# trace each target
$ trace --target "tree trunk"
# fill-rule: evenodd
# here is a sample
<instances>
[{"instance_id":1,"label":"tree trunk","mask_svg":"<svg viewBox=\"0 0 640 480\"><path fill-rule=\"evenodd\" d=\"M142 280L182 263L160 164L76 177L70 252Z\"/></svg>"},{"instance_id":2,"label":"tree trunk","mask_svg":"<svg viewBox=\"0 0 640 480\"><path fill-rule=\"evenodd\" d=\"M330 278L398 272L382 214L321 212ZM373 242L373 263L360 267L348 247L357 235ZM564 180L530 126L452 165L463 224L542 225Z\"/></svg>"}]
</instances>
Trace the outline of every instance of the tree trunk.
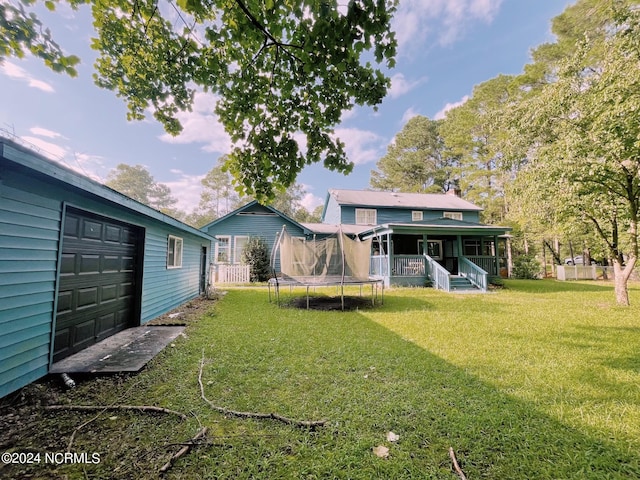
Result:
<instances>
[{"instance_id":1,"label":"tree trunk","mask_svg":"<svg viewBox=\"0 0 640 480\"><path fill-rule=\"evenodd\" d=\"M619 260L614 258L613 260L614 272L614 288L617 304L623 306L629 306L630 304L628 292L628 280L634 268L636 260L635 258L630 258L625 267L623 268Z\"/></svg>"}]
</instances>

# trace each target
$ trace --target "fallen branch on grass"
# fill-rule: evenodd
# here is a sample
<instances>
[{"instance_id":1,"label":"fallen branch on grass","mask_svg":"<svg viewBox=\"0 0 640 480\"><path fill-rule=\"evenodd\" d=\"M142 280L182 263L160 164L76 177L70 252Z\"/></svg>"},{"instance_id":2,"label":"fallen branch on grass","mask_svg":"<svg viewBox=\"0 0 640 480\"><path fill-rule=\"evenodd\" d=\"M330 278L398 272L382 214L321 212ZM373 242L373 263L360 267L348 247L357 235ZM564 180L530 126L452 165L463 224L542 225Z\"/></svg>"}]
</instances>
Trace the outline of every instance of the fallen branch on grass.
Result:
<instances>
[{"instance_id":1,"label":"fallen branch on grass","mask_svg":"<svg viewBox=\"0 0 640 480\"><path fill-rule=\"evenodd\" d=\"M243 412L231 410L227 408L215 405L213 402L206 398L204 391L204 386L202 380L203 369L205 364L204 351L200 364L198 379L198 383L200 388L201 398L213 409L226 415L246 418L269 419L274 419L289 425L292 425L311 429L325 425L326 420L314 421L302 421L296 420L274 413Z\"/></svg>"},{"instance_id":2,"label":"fallen branch on grass","mask_svg":"<svg viewBox=\"0 0 640 480\"><path fill-rule=\"evenodd\" d=\"M467 480L465 475L459 466L454 451L452 447L450 447L449 450L449 455L452 461L454 468L456 472L459 476L461 480Z\"/></svg>"},{"instance_id":3,"label":"fallen branch on grass","mask_svg":"<svg viewBox=\"0 0 640 480\"><path fill-rule=\"evenodd\" d=\"M207 427L202 427L196 435L177 452L173 455L166 464L161 467L159 471L161 475L167 472L172 466L175 461L179 458L188 453L193 446L199 443L199 440L205 437L207 432Z\"/></svg>"},{"instance_id":4,"label":"fallen branch on grass","mask_svg":"<svg viewBox=\"0 0 640 480\"><path fill-rule=\"evenodd\" d=\"M102 411L111 410L132 410L146 412L153 412L176 415L182 419L187 420L187 415L177 411L161 407L142 405L116 405L102 406L80 405L51 405L44 408L48 410L59 410L82 411L94 411L98 410Z\"/></svg>"}]
</instances>

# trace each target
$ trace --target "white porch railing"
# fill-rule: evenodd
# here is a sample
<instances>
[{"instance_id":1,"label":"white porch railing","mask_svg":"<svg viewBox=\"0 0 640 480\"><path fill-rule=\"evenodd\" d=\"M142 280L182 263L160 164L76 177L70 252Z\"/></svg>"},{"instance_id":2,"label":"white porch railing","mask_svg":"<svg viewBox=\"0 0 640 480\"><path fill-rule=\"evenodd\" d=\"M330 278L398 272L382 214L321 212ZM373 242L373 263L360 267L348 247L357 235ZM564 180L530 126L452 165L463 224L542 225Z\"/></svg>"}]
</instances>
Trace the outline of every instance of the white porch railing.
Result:
<instances>
[{"instance_id":1,"label":"white porch railing","mask_svg":"<svg viewBox=\"0 0 640 480\"><path fill-rule=\"evenodd\" d=\"M391 276L422 277L426 276L426 268L424 255L394 255L393 259ZM376 255L371 257L370 262L370 275L375 276L389 276L388 267L388 255Z\"/></svg>"},{"instance_id":2,"label":"white porch railing","mask_svg":"<svg viewBox=\"0 0 640 480\"><path fill-rule=\"evenodd\" d=\"M491 275L499 275L499 272L496 267L496 261L495 257L491 256L466 256L467 259Z\"/></svg>"},{"instance_id":3,"label":"white porch railing","mask_svg":"<svg viewBox=\"0 0 640 480\"><path fill-rule=\"evenodd\" d=\"M473 284L482 291L486 293L488 286L488 273L466 257L460 256L458 262L458 268L459 274L465 277Z\"/></svg>"},{"instance_id":4,"label":"white porch railing","mask_svg":"<svg viewBox=\"0 0 640 480\"><path fill-rule=\"evenodd\" d=\"M449 293L450 289L450 276L449 272L430 256L424 254L424 258L425 258L429 276L434 285L434 288L443 290Z\"/></svg>"},{"instance_id":5,"label":"white porch railing","mask_svg":"<svg viewBox=\"0 0 640 480\"><path fill-rule=\"evenodd\" d=\"M424 256L418 255L395 255L393 258L393 262L392 273L397 276L421 277L426 275L425 260Z\"/></svg>"},{"instance_id":6,"label":"white porch railing","mask_svg":"<svg viewBox=\"0 0 640 480\"><path fill-rule=\"evenodd\" d=\"M209 277L214 279L215 282L223 284L234 283L250 283L250 265L232 264L211 264L212 273Z\"/></svg>"},{"instance_id":7,"label":"white porch railing","mask_svg":"<svg viewBox=\"0 0 640 480\"><path fill-rule=\"evenodd\" d=\"M389 275L388 268L388 255L373 255L370 259L370 276L379 276L386 277Z\"/></svg>"}]
</instances>

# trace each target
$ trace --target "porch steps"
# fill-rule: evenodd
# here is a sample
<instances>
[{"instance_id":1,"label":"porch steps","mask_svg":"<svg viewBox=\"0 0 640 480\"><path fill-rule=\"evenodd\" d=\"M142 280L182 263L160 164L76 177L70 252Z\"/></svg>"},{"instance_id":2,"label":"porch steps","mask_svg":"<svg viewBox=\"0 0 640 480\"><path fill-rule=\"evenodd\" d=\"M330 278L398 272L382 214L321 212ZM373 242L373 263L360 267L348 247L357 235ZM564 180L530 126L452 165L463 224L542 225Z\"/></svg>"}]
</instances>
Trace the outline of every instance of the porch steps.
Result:
<instances>
[{"instance_id":1,"label":"porch steps","mask_svg":"<svg viewBox=\"0 0 640 480\"><path fill-rule=\"evenodd\" d=\"M466 277L454 275L450 275L450 291L476 291L479 289L469 281Z\"/></svg>"}]
</instances>

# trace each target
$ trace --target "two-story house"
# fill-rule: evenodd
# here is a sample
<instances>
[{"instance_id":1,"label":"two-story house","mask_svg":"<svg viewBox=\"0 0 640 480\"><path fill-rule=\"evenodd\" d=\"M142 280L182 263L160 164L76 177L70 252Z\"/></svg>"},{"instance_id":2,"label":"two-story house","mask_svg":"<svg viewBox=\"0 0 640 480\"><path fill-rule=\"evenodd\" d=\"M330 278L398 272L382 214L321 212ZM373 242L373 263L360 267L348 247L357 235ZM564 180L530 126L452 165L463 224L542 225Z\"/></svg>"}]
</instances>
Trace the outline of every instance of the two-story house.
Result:
<instances>
[{"instance_id":1,"label":"two-story house","mask_svg":"<svg viewBox=\"0 0 640 480\"><path fill-rule=\"evenodd\" d=\"M218 242L213 263L240 263L242 246L251 235L264 238L270 249L274 248L283 225L291 235L302 239L321 238L341 231L350 236L373 240L370 260L370 276L384 280L385 285L405 285L420 286L430 283L443 290L453 290L471 287L486 291L488 276L509 276L507 235L510 227L492 226L479 223L481 208L459 197L454 189L447 194L427 194L331 189L326 198L321 223L298 223L275 209L252 202L204 227L203 230L217 238ZM278 257L274 255L274 266L277 271Z\"/></svg>"},{"instance_id":2,"label":"two-story house","mask_svg":"<svg viewBox=\"0 0 640 480\"><path fill-rule=\"evenodd\" d=\"M446 194L429 194L331 189L328 193L323 212L323 225L346 225L362 239L372 238L373 242L370 270L371 276L383 278L386 285L422 285L430 281L435 287L447 290L457 289L470 282L484 291L489 276L508 276L508 247L506 234L510 231L509 227L485 225L480 222L481 208L461 198L458 191L452 189ZM328 228L309 224L304 224L310 230Z\"/></svg>"}]
</instances>

